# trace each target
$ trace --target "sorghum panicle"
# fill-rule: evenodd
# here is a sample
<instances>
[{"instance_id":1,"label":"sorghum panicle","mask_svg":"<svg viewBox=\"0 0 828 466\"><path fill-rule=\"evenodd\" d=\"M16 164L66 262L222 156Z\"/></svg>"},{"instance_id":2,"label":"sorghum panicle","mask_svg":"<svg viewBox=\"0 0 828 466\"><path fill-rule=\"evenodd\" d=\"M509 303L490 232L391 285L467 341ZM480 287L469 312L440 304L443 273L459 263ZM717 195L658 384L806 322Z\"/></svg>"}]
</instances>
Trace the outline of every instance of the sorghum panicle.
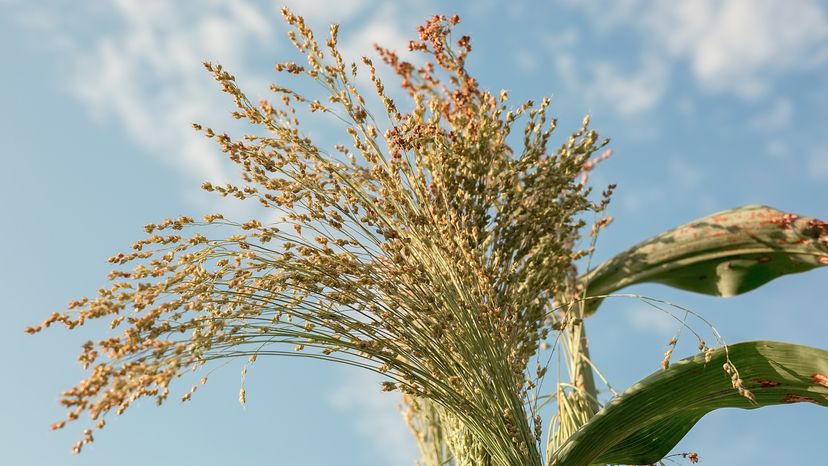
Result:
<instances>
[{"instance_id":1,"label":"sorghum panicle","mask_svg":"<svg viewBox=\"0 0 828 466\"><path fill-rule=\"evenodd\" d=\"M239 139L195 123L194 128L215 141L240 170L244 184L202 185L205 190L259 203L282 214L282 222L233 221L218 214L195 220L185 216L145 226L148 237L108 260L118 267L110 275L112 286L71 304L69 313L55 313L32 333L57 322L73 329L92 319L108 319L114 332L111 337L85 344L79 360L91 374L61 397L71 422L85 412L101 427L108 412L119 414L140 397L154 397L160 404L168 398L173 380L217 359L277 355L302 355L359 366L385 374L384 390L401 390L416 408L419 399L468 433L485 457L498 464L541 464L534 417L527 412L527 363L549 331L550 302L571 287L574 261L586 253L574 249L582 225L579 214L604 207L589 200L584 177L598 159L593 157L605 144L587 122L554 151L547 148L556 122L546 116L550 101L527 102L509 110L506 91L494 94L482 89L464 67L472 44L467 36L453 43L449 33L459 18L431 17L408 46L432 59L419 65L407 62L391 51L377 47L381 57L399 76L413 110L404 113L387 93L371 59L348 65L337 50L338 26L331 26L329 38L321 45L300 16L282 11L292 30L288 36L307 61L276 64L277 71L314 79L329 92L324 98L308 97L274 84L272 101L251 102L222 65L204 64L237 107L233 114L260 130ZM347 122L343 143L328 152L302 134L298 107L309 111L334 114ZM373 115L357 88L357 74L366 72L383 105L381 117ZM521 148L510 144L510 132L518 119L525 121ZM75 449L92 440L90 429ZM187 401L196 390L195 386L181 397Z\"/></svg>"}]
</instances>

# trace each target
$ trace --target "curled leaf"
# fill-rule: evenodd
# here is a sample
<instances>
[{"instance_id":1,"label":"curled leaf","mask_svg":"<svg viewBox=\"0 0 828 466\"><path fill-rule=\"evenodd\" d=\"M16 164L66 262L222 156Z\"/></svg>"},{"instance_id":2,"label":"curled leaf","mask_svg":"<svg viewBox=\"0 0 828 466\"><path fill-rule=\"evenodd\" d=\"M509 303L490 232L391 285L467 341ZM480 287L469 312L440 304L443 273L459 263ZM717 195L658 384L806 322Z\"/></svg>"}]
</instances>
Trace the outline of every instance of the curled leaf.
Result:
<instances>
[{"instance_id":1,"label":"curled leaf","mask_svg":"<svg viewBox=\"0 0 828 466\"><path fill-rule=\"evenodd\" d=\"M828 264L828 222L783 212L766 206L749 205L701 218L651 238L621 253L582 276L580 280L586 287L586 296L603 296L637 283L654 282L704 294L727 297L748 292L782 275L807 271ZM594 312L600 303L600 298L588 301L588 311Z\"/></svg>"}]
</instances>

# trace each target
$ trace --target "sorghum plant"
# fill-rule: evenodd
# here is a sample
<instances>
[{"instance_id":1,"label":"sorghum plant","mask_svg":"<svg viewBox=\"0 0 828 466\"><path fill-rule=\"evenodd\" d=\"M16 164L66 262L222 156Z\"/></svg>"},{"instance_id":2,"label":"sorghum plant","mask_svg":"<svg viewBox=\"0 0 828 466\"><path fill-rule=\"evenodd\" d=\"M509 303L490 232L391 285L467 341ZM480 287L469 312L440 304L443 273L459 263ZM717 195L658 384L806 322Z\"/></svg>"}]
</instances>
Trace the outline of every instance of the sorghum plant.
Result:
<instances>
[{"instance_id":1,"label":"sorghum plant","mask_svg":"<svg viewBox=\"0 0 828 466\"><path fill-rule=\"evenodd\" d=\"M713 350L700 341L701 356L671 365L667 354L663 371L614 399L601 412L582 322L604 297L624 286L643 281L659 281L702 292L726 295L746 291L779 275L825 264L827 224L754 207L721 214L652 240L579 277L575 264L592 250L581 234L587 213L596 217L591 236L610 221L603 215L613 187L594 197L586 185L589 171L610 154L588 120L554 150L549 148L556 121L547 117L548 99L509 107L506 92L488 93L467 71L465 63L472 46L469 37L451 40L450 31L459 18L431 17L408 47L428 57L420 65L404 61L392 51L377 47L380 57L400 76L408 110L391 99L370 58L347 64L337 49L337 25L322 46L300 16L283 9L291 40L307 62L277 64L277 71L313 80L328 92L324 97L307 96L273 84L274 100L251 103L222 65L204 64L238 108L232 114L257 130L239 138L194 124L240 167L243 184L202 185L208 191L260 203L279 220L255 219L238 222L215 213L198 221L185 216L145 226L148 237L112 258L111 287L71 303L69 312L54 314L30 333L59 322L72 330L93 319L107 319L114 333L84 345L79 360L90 376L62 395L68 414L54 429L87 413L93 423L75 447L78 452L113 410L118 415L142 397L166 401L177 378L220 359L284 356L310 357L353 365L383 374L382 390L403 392L406 414L426 465L582 465L594 463L650 463L660 460L704 413L721 406L751 407L797 400L828 404L827 353L785 344L747 343ZM538 391L548 368L534 357L546 343L566 353L570 382L558 382L553 392L558 409L543 443ZM303 135L300 119L311 113L328 114L344 122L343 142L329 150ZM380 115L371 112L357 86L359 74L368 76L381 103ZM689 370L703 374L690 389L674 386ZM174 395L188 401L198 386ZM771 372L781 364L789 366L787 373ZM523 134L510 134L519 121Z\"/></svg>"}]
</instances>

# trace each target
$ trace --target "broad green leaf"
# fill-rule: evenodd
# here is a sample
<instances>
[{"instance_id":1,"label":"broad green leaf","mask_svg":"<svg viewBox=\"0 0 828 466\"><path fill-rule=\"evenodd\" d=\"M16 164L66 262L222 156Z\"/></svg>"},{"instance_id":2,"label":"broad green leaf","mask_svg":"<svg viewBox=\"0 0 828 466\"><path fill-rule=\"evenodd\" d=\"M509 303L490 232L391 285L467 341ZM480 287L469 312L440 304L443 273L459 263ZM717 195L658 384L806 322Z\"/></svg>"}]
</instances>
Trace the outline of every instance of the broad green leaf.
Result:
<instances>
[{"instance_id":1,"label":"broad green leaf","mask_svg":"<svg viewBox=\"0 0 828 466\"><path fill-rule=\"evenodd\" d=\"M656 236L625 251L600 265L579 279L587 286L586 296L603 296L633 284L645 282L656 282L691 291L725 297L741 294L756 288L782 275L801 272L828 264L828 222L787 213L766 206L750 205L704 217ZM594 312L601 300L588 301L588 311Z\"/></svg>"},{"instance_id":2,"label":"broad green leaf","mask_svg":"<svg viewBox=\"0 0 828 466\"><path fill-rule=\"evenodd\" d=\"M553 455L550 466L584 466L590 464L652 464L663 458L705 414L719 408L739 408L750 409L772 405L809 402L828 407L828 351L794 344L759 341L741 343L714 350L706 364L704 353L675 363L666 370L652 374L611 401L563 444ZM749 391L747 396L740 394L723 368L729 360L736 367L743 388Z\"/></svg>"}]
</instances>

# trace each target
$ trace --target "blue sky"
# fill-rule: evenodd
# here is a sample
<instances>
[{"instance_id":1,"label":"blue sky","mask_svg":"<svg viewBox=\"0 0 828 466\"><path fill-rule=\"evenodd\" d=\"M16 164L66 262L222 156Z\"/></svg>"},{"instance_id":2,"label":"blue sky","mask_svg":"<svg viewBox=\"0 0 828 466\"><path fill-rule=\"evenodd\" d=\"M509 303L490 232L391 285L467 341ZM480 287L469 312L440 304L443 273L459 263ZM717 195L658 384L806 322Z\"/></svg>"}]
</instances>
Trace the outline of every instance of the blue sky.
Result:
<instances>
[{"instance_id":1,"label":"blue sky","mask_svg":"<svg viewBox=\"0 0 828 466\"><path fill-rule=\"evenodd\" d=\"M279 3L249 0L169 1L51 1L0 0L0 140L0 196L2 208L0 290L5 299L0 342L6 355L5 380L0 386L0 451L6 465L202 464L291 465L407 465L416 458L391 396L380 394L372 377L326 364L292 360L260 360L247 378L248 407L238 405L239 365L219 369L189 405L169 404L159 409L147 403L114 420L79 457L69 452L81 429L50 432L47 425L62 417L57 395L83 376L74 358L80 345L95 332L72 334L57 330L31 337L22 329L105 284L106 258L142 236L141 225L181 214L199 215L221 209L244 220L247 208L221 203L198 188L202 181L232 178L232 168L189 128L193 120L232 130L231 105L199 65L205 59L227 65L252 97L266 96L273 63L294 57L278 14ZM420 22L432 13L461 14L460 32L473 36L472 70L490 89L509 89L514 102L550 95L564 134L590 112L594 126L611 139L615 155L592 175L596 186L619 183L611 210L616 222L601 236L596 259L606 258L639 240L707 213L756 202L809 216L828 217L828 147L823 140L828 112L828 2L817 0L592 1L510 2L508 7L496 1L395 3L361 0L291 2L322 34L330 22L340 22L343 48L351 57L370 52L373 41L402 50ZM640 286L629 290L685 304L711 320L726 340L771 339L828 347L825 309L828 269L785 278L744 296L723 300L676 292L661 286ZM753 411L723 411L707 416L677 449L698 451L705 464L813 464L821 459L828 411L800 405ZM616 389L622 389L656 369L674 327L666 317L634 300L608 301L596 317L588 321L594 359ZM689 355L695 345L688 341L681 356ZM324 125L310 130L325 139Z\"/></svg>"}]
</instances>

